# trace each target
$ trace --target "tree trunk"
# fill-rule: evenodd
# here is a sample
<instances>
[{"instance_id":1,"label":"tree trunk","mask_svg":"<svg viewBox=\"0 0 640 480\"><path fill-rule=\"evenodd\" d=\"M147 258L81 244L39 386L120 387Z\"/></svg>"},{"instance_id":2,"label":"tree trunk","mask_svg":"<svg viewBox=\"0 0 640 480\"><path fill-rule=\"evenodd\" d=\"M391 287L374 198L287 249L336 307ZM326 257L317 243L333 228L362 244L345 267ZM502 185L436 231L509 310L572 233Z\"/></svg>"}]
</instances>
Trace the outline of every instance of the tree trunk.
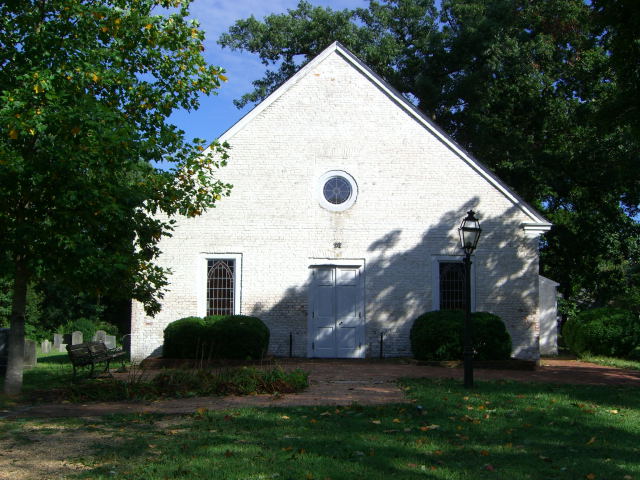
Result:
<instances>
[{"instance_id":1,"label":"tree trunk","mask_svg":"<svg viewBox=\"0 0 640 480\"><path fill-rule=\"evenodd\" d=\"M24 356L24 347L25 317L27 293L28 273L26 265L26 260L24 256L20 255L15 257L15 273L12 304L12 309L8 350L8 359L6 375L4 386L4 393L8 395L17 395L21 392L23 380Z\"/></svg>"}]
</instances>

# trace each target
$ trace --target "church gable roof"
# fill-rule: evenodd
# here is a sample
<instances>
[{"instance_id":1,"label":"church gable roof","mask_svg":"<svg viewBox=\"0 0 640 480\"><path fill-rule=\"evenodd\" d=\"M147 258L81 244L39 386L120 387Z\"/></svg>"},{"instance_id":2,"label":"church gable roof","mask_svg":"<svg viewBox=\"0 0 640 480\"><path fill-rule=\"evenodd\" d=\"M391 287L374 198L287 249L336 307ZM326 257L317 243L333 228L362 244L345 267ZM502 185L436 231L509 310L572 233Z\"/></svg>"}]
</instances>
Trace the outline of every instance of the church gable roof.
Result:
<instances>
[{"instance_id":1,"label":"church gable roof","mask_svg":"<svg viewBox=\"0 0 640 480\"><path fill-rule=\"evenodd\" d=\"M521 210L532 221L521 224L526 233L535 236L548 231L551 227L551 223L534 208L525 201L514 191L478 160L460 146L447 134L430 119L350 51L338 42L334 42L309 62L243 117L220 137L220 141L227 141L243 129L249 123L312 71L321 63L331 55L338 55L379 89L394 103L407 114L416 120L421 126L435 137L451 151Z\"/></svg>"}]
</instances>

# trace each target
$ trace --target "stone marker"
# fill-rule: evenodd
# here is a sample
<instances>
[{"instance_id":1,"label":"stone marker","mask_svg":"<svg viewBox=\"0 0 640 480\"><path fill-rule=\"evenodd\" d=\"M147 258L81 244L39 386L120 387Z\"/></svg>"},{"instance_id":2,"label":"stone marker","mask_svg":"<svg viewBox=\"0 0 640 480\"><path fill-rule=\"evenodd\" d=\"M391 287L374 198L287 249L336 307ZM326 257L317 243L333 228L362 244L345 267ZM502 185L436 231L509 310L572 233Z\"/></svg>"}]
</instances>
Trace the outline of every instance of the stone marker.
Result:
<instances>
[{"instance_id":1,"label":"stone marker","mask_svg":"<svg viewBox=\"0 0 640 480\"><path fill-rule=\"evenodd\" d=\"M59 346L59 352L62 352L67 353L66 346L68 345L65 343L61 343Z\"/></svg>"},{"instance_id":2,"label":"stone marker","mask_svg":"<svg viewBox=\"0 0 640 480\"><path fill-rule=\"evenodd\" d=\"M100 330L96 331L93 337L93 341L96 342L102 342L106 344L106 343L105 339L107 335L105 331L103 330Z\"/></svg>"},{"instance_id":3,"label":"stone marker","mask_svg":"<svg viewBox=\"0 0 640 480\"><path fill-rule=\"evenodd\" d=\"M110 335L105 335L105 337L104 341L105 345L108 349L112 349L116 348L116 336Z\"/></svg>"},{"instance_id":4,"label":"stone marker","mask_svg":"<svg viewBox=\"0 0 640 480\"><path fill-rule=\"evenodd\" d=\"M24 366L29 368L37 366L36 343L34 340L25 339L24 352Z\"/></svg>"},{"instance_id":5,"label":"stone marker","mask_svg":"<svg viewBox=\"0 0 640 480\"><path fill-rule=\"evenodd\" d=\"M70 335L72 336L71 340L71 344L74 345L78 344L83 343L83 335L81 331L75 331Z\"/></svg>"},{"instance_id":6,"label":"stone marker","mask_svg":"<svg viewBox=\"0 0 640 480\"><path fill-rule=\"evenodd\" d=\"M72 334L63 334L62 344L73 344L72 341Z\"/></svg>"},{"instance_id":7,"label":"stone marker","mask_svg":"<svg viewBox=\"0 0 640 480\"><path fill-rule=\"evenodd\" d=\"M51 341L44 339L41 343L41 353L50 353L52 348L52 344Z\"/></svg>"},{"instance_id":8,"label":"stone marker","mask_svg":"<svg viewBox=\"0 0 640 480\"><path fill-rule=\"evenodd\" d=\"M54 351L60 349L60 345L65 342L63 342L63 335L61 334L55 333L53 336L53 347Z\"/></svg>"}]
</instances>

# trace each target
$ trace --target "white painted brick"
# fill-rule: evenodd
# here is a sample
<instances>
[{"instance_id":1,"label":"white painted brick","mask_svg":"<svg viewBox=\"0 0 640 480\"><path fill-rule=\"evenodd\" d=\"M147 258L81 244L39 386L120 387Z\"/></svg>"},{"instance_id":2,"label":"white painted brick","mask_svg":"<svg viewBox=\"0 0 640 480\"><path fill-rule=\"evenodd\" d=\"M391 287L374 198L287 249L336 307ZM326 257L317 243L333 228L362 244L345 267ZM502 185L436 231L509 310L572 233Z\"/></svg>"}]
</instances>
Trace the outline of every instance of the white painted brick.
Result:
<instances>
[{"instance_id":1,"label":"white painted brick","mask_svg":"<svg viewBox=\"0 0 640 480\"><path fill-rule=\"evenodd\" d=\"M234 185L231 196L222 200L217 207L195 219L180 219L172 236L159 244L163 253L159 263L172 269L170 292L166 293L162 311L152 320L135 304L132 312L133 356L138 359L160 352L164 328L173 320L198 314L194 267L201 253L243 253L241 313L259 315L271 329L270 353L288 356L289 334L293 333L294 356L306 356L308 293L311 258L343 258L364 259L367 356L378 356L380 330L385 330L385 356L410 355L409 332L414 317L432 309L432 259L434 255L460 255L456 228L470 207L478 212L484 230L475 257L477 310L500 314L513 337L513 353L520 358L538 358L538 264L537 239L526 238L520 225L532 219L340 56L333 53L232 137L229 165L219 171L221 179ZM359 192L356 204L340 214L323 209L314 198L317 178L332 169L344 170L355 178ZM334 249L334 242L342 242L342 248Z\"/></svg>"}]
</instances>

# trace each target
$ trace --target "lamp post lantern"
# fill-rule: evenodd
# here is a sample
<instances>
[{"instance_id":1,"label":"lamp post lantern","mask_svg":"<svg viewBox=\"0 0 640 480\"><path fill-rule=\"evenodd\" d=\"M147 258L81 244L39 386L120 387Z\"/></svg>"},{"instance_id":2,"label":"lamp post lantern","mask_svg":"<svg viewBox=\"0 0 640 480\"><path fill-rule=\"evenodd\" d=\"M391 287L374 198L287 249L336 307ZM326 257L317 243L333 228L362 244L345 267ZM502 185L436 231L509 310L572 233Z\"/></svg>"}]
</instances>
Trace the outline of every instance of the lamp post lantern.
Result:
<instances>
[{"instance_id":1,"label":"lamp post lantern","mask_svg":"<svg viewBox=\"0 0 640 480\"><path fill-rule=\"evenodd\" d=\"M461 246L465 254L464 260L465 274L465 310L464 333L463 355L464 369L464 388L473 388L473 352L472 337L471 314L471 255L476 248L482 230L473 210L469 210L458 229L460 238Z\"/></svg>"}]
</instances>

